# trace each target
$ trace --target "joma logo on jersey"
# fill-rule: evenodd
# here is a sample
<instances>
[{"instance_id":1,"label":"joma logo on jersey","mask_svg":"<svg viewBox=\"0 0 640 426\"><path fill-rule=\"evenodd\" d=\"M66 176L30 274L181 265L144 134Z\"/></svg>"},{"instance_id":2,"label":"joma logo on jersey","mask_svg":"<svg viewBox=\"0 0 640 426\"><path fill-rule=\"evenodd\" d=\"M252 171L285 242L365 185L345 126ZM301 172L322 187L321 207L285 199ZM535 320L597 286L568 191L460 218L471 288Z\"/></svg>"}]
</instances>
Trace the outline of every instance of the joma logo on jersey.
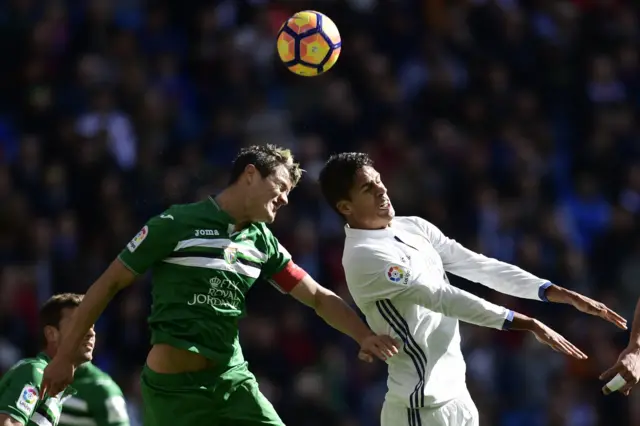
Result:
<instances>
[{"instance_id":1,"label":"joma logo on jersey","mask_svg":"<svg viewBox=\"0 0 640 426\"><path fill-rule=\"evenodd\" d=\"M203 229L197 229L199 230L195 230L195 237L208 236L219 236L219 231L217 230Z\"/></svg>"}]
</instances>

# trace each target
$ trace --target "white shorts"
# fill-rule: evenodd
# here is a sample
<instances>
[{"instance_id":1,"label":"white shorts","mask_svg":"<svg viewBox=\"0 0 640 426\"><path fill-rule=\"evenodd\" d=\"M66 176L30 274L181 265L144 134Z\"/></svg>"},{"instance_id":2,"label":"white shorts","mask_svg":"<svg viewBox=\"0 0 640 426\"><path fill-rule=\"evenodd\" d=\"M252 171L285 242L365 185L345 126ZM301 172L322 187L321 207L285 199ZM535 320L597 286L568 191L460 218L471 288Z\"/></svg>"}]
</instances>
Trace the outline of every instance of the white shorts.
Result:
<instances>
[{"instance_id":1,"label":"white shorts","mask_svg":"<svg viewBox=\"0 0 640 426\"><path fill-rule=\"evenodd\" d=\"M459 398L451 400L444 405L438 408L432 408L412 409L405 406L396 405L385 401L382 408L381 417L381 426L479 426L479 415L476 407L469 395L465 395Z\"/></svg>"}]
</instances>

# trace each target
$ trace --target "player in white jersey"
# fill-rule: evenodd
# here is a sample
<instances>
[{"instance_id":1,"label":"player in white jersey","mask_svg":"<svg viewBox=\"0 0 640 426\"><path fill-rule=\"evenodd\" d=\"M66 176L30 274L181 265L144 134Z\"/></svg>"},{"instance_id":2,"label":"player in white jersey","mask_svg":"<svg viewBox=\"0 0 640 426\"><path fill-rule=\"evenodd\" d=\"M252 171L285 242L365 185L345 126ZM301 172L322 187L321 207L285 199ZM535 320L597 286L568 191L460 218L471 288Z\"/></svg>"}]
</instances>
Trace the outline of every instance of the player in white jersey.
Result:
<instances>
[{"instance_id":1,"label":"player in white jersey","mask_svg":"<svg viewBox=\"0 0 640 426\"><path fill-rule=\"evenodd\" d=\"M587 358L582 352L553 330L536 320L484 300L449 284L446 271L482 284L497 291L517 297L571 304L581 311L601 317L624 329L627 321L601 303L547 282L519 268L473 252L445 236L436 226L418 217L396 217L385 187L370 158L364 153L343 153L331 157L320 174L320 184L326 200L347 221L343 263L349 289L356 303L366 316L372 330L379 334L389 334L403 341L403 351L388 361L388 389L381 415L381 426L477 426L479 422L477 410L468 393L465 381L465 363L461 352L458 320L490 328L525 330L532 332L539 341L562 353L581 359Z\"/></svg>"}]
</instances>

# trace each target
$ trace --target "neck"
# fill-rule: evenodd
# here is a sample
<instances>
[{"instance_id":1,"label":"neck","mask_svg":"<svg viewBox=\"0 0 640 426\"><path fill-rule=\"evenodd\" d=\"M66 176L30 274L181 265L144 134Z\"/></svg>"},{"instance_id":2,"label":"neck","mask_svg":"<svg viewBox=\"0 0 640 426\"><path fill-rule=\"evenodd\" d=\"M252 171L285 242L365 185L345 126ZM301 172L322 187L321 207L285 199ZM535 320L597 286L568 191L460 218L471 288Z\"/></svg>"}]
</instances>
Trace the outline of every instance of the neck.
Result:
<instances>
[{"instance_id":1,"label":"neck","mask_svg":"<svg viewBox=\"0 0 640 426\"><path fill-rule=\"evenodd\" d=\"M43 353L47 355L50 359L53 359L55 356L57 352L56 349L51 347L52 346L48 346L42 350Z\"/></svg>"},{"instance_id":2,"label":"neck","mask_svg":"<svg viewBox=\"0 0 640 426\"><path fill-rule=\"evenodd\" d=\"M221 192L214 198L220 208L233 218L236 224L236 228L239 229L251 221L243 202L244 197L242 193L242 189L235 185L231 185Z\"/></svg>"}]
</instances>

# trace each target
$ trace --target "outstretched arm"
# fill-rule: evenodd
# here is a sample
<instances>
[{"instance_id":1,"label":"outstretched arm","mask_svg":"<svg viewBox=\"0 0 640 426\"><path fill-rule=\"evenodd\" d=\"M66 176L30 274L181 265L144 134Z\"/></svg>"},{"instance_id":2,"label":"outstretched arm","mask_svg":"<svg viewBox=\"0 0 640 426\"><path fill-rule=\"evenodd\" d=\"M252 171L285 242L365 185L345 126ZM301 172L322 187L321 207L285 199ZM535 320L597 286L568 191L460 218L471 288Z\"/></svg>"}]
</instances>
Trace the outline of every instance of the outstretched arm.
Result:
<instances>
[{"instance_id":1,"label":"outstretched arm","mask_svg":"<svg viewBox=\"0 0 640 426\"><path fill-rule=\"evenodd\" d=\"M445 270L474 282L479 283L499 292L516 297L568 304L585 313L601 317L622 329L626 329L626 320L618 314L603 304L578 293L553 284L513 265L480 254L466 248L454 240L447 237L434 225L421 219L417 220L433 246L440 255Z\"/></svg>"},{"instance_id":2,"label":"outstretched arm","mask_svg":"<svg viewBox=\"0 0 640 426\"><path fill-rule=\"evenodd\" d=\"M86 334L102 313L115 295L122 289L128 286L135 280L135 276L119 259L115 259L100 277L91 285L73 316L67 333L64 337L57 351L56 357L64 358L70 361L74 359L77 349L85 338Z\"/></svg>"},{"instance_id":3,"label":"outstretched arm","mask_svg":"<svg viewBox=\"0 0 640 426\"><path fill-rule=\"evenodd\" d=\"M156 262L164 258L175 249L177 234L176 217L171 214L162 214L149 220L136 236L132 239L102 275L91 285L73 316L72 321L59 346L55 356L45 369L41 390L42 394L56 395L72 382L74 370L73 361L77 350L87 332L99 317L112 299L119 291L133 283L136 276L145 272Z\"/></svg>"},{"instance_id":4,"label":"outstretched arm","mask_svg":"<svg viewBox=\"0 0 640 426\"><path fill-rule=\"evenodd\" d=\"M345 260L345 271L351 290L357 292L362 303L375 303L383 316L390 313L388 303L398 300L422 306L432 311L476 325L498 329L511 329L532 331L538 340L563 353L582 359L587 357L583 353L560 335L536 320L494 304L465 291L443 282L441 277L435 277L419 271L415 271L403 264L391 253L384 251L384 247L361 247L352 258Z\"/></svg>"},{"instance_id":5,"label":"outstretched arm","mask_svg":"<svg viewBox=\"0 0 640 426\"><path fill-rule=\"evenodd\" d=\"M337 330L353 338L361 346L361 359L364 353L364 361L372 361L371 356L375 356L384 361L398 352L397 344L393 339L387 336L379 336L372 332L351 307L341 298L333 292L319 284L301 268L296 265L293 261L289 260L284 268L273 276L269 281L282 291L287 292L294 298L312 309L328 324Z\"/></svg>"},{"instance_id":6,"label":"outstretched arm","mask_svg":"<svg viewBox=\"0 0 640 426\"><path fill-rule=\"evenodd\" d=\"M618 390L625 395L629 395L632 388L640 382L640 298L636 307L630 341L626 349L620 355L615 365L605 372L600 377L601 380L608 380L612 379L618 375L624 380L624 384ZM608 394L618 389L618 386L609 385L609 383L602 388L604 394Z\"/></svg>"}]
</instances>

